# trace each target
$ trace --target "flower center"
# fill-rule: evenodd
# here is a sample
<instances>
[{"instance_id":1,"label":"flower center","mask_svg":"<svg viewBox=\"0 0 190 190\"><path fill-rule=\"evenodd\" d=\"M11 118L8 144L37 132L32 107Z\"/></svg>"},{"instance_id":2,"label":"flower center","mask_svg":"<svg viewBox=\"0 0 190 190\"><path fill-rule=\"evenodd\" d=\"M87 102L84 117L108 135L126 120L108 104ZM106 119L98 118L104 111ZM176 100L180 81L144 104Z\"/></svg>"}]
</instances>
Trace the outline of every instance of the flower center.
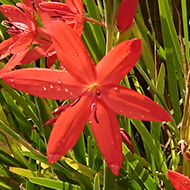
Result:
<instances>
[{"instance_id":1,"label":"flower center","mask_svg":"<svg viewBox=\"0 0 190 190\"><path fill-rule=\"evenodd\" d=\"M5 20L3 22L2 20L2 25L8 28L8 31L7 32L12 35L22 33L28 33L30 31L28 27L28 26L23 23L16 22L12 22Z\"/></svg>"}]
</instances>

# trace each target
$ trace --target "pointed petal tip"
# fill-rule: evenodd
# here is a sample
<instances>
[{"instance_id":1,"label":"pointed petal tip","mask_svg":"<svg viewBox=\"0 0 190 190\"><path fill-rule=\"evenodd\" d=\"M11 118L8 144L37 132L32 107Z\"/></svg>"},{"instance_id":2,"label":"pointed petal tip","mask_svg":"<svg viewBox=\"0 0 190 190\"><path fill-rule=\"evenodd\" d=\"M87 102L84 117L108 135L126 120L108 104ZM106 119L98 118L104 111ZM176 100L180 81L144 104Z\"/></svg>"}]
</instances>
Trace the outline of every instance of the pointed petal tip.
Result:
<instances>
[{"instance_id":1,"label":"pointed petal tip","mask_svg":"<svg viewBox=\"0 0 190 190\"><path fill-rule=\"evenodd\" d=\"M120 175L119 174L119 172L120 166L119 166L115 164L111 165L108 165L112 173L116 176Z\"/></svg>"},{"instance_id":2,"label":"pointed petal tip","mask_svg":"<svg viewBox=\"0 0 190 190\"><path fill-rule=\"evenodd\" d=\"M141 40L142 39L136 38L134 39L132 39L131 42L133 46L137 46L132 48L136 49L135 48L138 50L141 50L138 52L140 52L139 56L140 55L142 50L141 43L142 45Z\"/></svg>"},{"instance_id":3,"label":"pointed petal tip","mask_svg":"<svg viewBox=\"0 0 190 190\"><path fill-rule=\"evenodd\" d=\"M51 164L52 164L57 161L63 156L59 154L48 154L47 159L48 159L48 163Z\"/></svg>"},{"instance_id":4,"label":"pointed petal tip","mask_svg":"<svg viewBox=\"0 0 190 190\"><path fill-rule=\"evenodd\" d=\"M155 119L155 121L158 122L163 122L163 123L171 121L171 117L169 113L165 110L163 109L162 113L159 113L161 114L157 116L156 114Z\"/></svg>"}]
</instances>

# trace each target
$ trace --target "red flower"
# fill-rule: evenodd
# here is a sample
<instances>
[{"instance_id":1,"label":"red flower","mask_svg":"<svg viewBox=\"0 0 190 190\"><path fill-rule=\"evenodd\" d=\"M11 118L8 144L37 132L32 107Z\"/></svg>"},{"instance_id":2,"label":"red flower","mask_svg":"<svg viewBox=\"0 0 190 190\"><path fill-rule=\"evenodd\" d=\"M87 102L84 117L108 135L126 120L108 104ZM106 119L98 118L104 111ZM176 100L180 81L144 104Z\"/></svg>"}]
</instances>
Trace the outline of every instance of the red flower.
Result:
<instances>
[{"instance_id":1,"label":"red flower","mask_svg":"<svg viewBox=\"0 0 190 190\"><path fill-rule=\"evenodd\" d=\"M134 153L134 151L130 136L129 135L127 132L128 131L123 130L125 129L120 128L120 133L123 140L127 145L128 149L132 152L133 155Z\"/></svg>"},{"instance_id":2,"label":"red flower","mask_svg":"<svg viewBox=\"0 0 190 190\"><path fill-rule=\"evenodd\" d=\"M90 57L80 37L67 25L63 22L52 22L52 38L58 58L65 67L67 71L62 70L40 69L24 69L18 70L8 73L3 76L5 82L15 88L34 95L54 99L76 99L61 114L56 121L49 139L47 153L49 163L52 163L60 159L70 149L75 145L88 119L91 127L101 152L112 172L117 175L122 163L122 144L119 126L115 112L133 119L159 121L170 121L170 115L160 106L145 96L123 86L117 85L122 78L132 69L139 58L141 53L141 41L137 39L122 42L111 50L96 66Z\"/></svg>"},{"instance_id":3,"label":"red flower","mask_svg":"<svg viewBox=\"0 0 190 190\"><path fill-rule=\"evenodd\" d=\"M136 11L138 0L122 0L121 4L120 4L118 13L117 18L117 25L120 32L123 32L131 25Z\"/></svg>"},{"instance_id":4,"label":"red flower","mask_svg":"<svg viewBox=\"0 0 190 190\"><path fill-rule=\"evenodd\" d=\"M83 24L84 20L83 15L83 4L82 0L66 0L66 5L65 3L55 2L46 2L40 3L40 6L49 12L50 16L54 19L60 19L64 21L74 29L78 35L81 35L83 31Z\"/></svg>"},{"instance_id":5,"label":"red flower","mask_svg":"<svg viewBox=\"0 0 190 190\"><path fill-rule=\"evenodd\" d=\"M45 27L45 28L38 26L35 17L33 6L30 0L24 0L23 3L16 3L17 7L10 5L1 5L0 8L1 12L6 16L8 20L5 20L1 23L9 29L7 31L12 37L4 41L0 45L0 60L12 54L13 55L5 67L1 70L1 74L10 70L16 66L16 65L21 64L29 63L38 59L43 56L52 44L50 35L48 31L48 28L51 21L48 14L44 11L40 9L38 5L41 0L34 0L35 5L39 15ZM30 50L32 44L36 44L36 47Z\"/></svg>"},{"instance_id":6,"label":"red flower","mask_svg":"<svg viewBox=\"0 0 190 190\"><path fill-rule=\"evenodd\" d=\"M177 172L175 172L171 170L167 170L167 174L172 184L176 190L189 190L190 188L190 179L188 177L181 174Z\"/></svg>"}]
</instances>

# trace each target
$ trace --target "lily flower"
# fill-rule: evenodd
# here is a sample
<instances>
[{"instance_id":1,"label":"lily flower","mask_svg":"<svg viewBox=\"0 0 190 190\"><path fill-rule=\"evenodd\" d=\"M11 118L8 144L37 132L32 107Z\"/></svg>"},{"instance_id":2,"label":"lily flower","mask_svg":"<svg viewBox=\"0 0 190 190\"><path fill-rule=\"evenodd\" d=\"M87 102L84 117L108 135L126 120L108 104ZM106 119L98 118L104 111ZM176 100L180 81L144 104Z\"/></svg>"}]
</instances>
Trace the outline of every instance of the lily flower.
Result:
<instances>
[{"instance_id":1,"label":"lily flower","mask_svg":"<svg viewBox=\"0 0 190 190\"><path fill-rule=\"evenodd\" d=\"M39 15L42 19L43 24L47 28L39 27L36 20L33 6L30 0L24 0L23 3L16 3L17 7L10 5L1 5L0 10L5 16L9 20L5 20L1 23L9 29L7 31L12 37L4 41L0 45L0 59L3 59L8 56L14 54L4 68L0 71L0 75L10 70L16 66L16 65L21 64L29 63L36 60L45 55L50 46L52 46L51 37L47 30L48 22L50 25L51 21L48 14L38 8L38 5L41 0L34 0ZM35 45L35 48L31 49L31 45Z\"/></svg>"},{"instance_id":2,"label":"lily flower","mask_svg":"<svg viewBox=\"0 0 190 190\"><path fill-rule=\"evenodd\" d=\"M48 12L53 19L60 19L64 21L74 29L78 35L81 35L83 31L83 21L84 23L83 15L84 7L83 9L83 4L82 0L65 0L66 3L56 2L44 2L40 3L41 8L42 8Z\"/></svg>"},{"instance_id":3,"label":"lily flower","mask_svg":"<svg viewBox=\"0 0 190 190\"><path fill-rule=\"evenodd\" d=\"M40 7L47 11L52 19L55 20L61 20L65 22L71 27L75 30L78 35L81 36L83 29L84 21L92 22L102 26L104 27L106 26L102 23L92 18L87 17L83 12L84 12L83 1L81 0L65 0L66 3L56 2L44 2L40 3Z\"/></svg>"},{"instance_id":4,"label":"lily flower","mask_svg":"<svg viewBox=\"0 0 190 190\"><path fill-rule=\"evenodd\" d=\"M190 188L190 179L188 177L181 174L177 172L171 170L167 170L167 174L169 178L169 179L176 190L189 190Z\"/></svg>"},{"instance_id":5,"label":"lily flower","mask_svg":"<svg viewBox=\"0 0 190 190\"><path fill-rule=\"evenodd\" d=\"M119 8L117 18L117 25L120 32L124 32L125 30L131 26L136 10L137 6L138 0L122 0L120 5Z\"/></svg>"},{"instance_id":6,"label":"lily flower","mask_svg":"<svg viewBox=\"0 0 190 190\"><path fill-rule=\"evenodd\" d=\"M48 142L47 153L48 162L53 163L61 158L70 149L75 145L87 121L88 120L100 150L106 162L113 174L118 175L122 162L123 155L122 152L122 143L119 126L116 113L121 114L127 117L134 119L150 121L157 121L161 122L170 120L170 115L160 106L147 97L128 88L118 85L119 81L134 67L140 56L141 52L141 39L134 39L122 42L111 50L108 54L104 56L96 66L89 55L85 46L80 38L73 29L63 22L58 21L54 21L51 25L52 40L58 57L61 63L65 66L66 70L58 70L38 68L28 69L22 69L6 73L3 77L4 81L12 87L30 94L41 97L60 100L75 99L60 115L56 121L53 128Z\"/></svg>"}]
</instances>

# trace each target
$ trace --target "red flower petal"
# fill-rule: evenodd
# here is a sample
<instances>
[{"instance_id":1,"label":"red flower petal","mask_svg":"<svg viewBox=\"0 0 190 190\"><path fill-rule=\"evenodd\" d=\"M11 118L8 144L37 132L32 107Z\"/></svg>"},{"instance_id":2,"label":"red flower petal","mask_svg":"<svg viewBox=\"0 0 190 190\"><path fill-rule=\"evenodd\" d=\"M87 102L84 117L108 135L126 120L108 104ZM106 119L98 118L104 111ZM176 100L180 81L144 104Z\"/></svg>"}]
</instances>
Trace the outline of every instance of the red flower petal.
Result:
<instances>
[{"instance_id":1,"label":"red flower petal","mask_svg":"<svg viewBox=\"0 0 190 190\"><path fill-rule=\"evenodd\" d=\"M52 43L46 42L45 42L41 45L37 46L34 48L28 51L27 53L21 62L21 64L25 64L30 63L37 60L38 59L39 59L43 56L44 56L47 50L51 44ZM57 59L57 56L56 57Z\"/></svg>"},{"instance_id":2,"label":"red flower petal","mask_svg":"<svg viewBox=\"0 0 190 190\"><path fill-rule=\"evenodd\" d=\"M70 105L71 104L64 104L66 105L62 105L53 110L52 114L54 115L55 114L60 114L67 109Z\"/></svg>"},{"instance_id":3,"label":"red flower petal","mask_svg":"<svg viewBox=\"0 0 190 190\"><path fill-rule=\"evenodd\" d=\"M25 14L25 18L22 19L27 21L27 26L28 26L30 30L35 30L37 26L37 24L35 16L33 6L31 9L31 6L29 7L23 3L17 3L16 5L19 7L23 10ZM22 22L23 24L23 21Z\"/></svg>"},{"instance_id":4,"label":"red flower petal","mask_svg":"<svg viewBox=\"0 0 190 190\"><path fill-rule=\"evenodd\" d=\"M24 4L32 9L33 9L33 5L31 0L24 0L22 1L23 3Z\"/></svg>"},{"instance_id":5,"label":"red flower petal","mask_svg":"<svg viewBox=\"0 0 190 190\"><path fill-rule=\"evenodd\" d=\"M55 50L60 61L71 75L77 79L77 80L86 84L90 84L95 83L96 77L96 72L95 67L93 61L90 57L82 41L79 36L75 33L75 31L66 24L64 22L54 21L56 22L52 22L52 38Z\"/></svg>"},{"instance_id":6,"label":"red flower petal","mask_svg":"<svg viewBox=\"0 0 190 190\"><path fill-rule=\"evenodd\" d=\"M169 114L160 106L147 97L141 94L140 94L133 90L117 85L104 85L106 86L102 86L101 90L102 94L102 98L111 109L120 114L133 119L148 121L170 121L171 119Z\"/></svg>"},{"instance_id":7,"label":"red flower petal","mask_svg":"<svg viewBox=\"0 0 190 190\"><path fill-rule=\"evenodd\" d=\"M76 80L67 72L57 70L41 69L35 68L33 69L22 69L11 72L4 75L3 76L4 81L12 87L27 93L29 93L36 96L53 99L61 99L59 100L75 98L82 94L85 91L86 87L84 86Z\"/></svg>"},{"instance_id":8,"label":"red flower petal","mask_svg":"<svg viewBox=\"0 0 190 190\"><path fill-rule=\"evenodd\" d=\"M6 73L11 70L17 65L20 63L23 58L27 53L29 49L28 49L25 51L20 52L22 53L14 54L11 58L6 64L3 69L0 70L0 78Z\"/></svg>"},{"instance_id":9,"label":"red flower petal","mask_svg":"<svg viewBox=\"0 0 190 190\"><path fill-rule=\"evenodd\" d=\"M9 49L13 55L14 54L19 53L29 48L31 45L35 36L35 33L34 32L30 32L25 34L20 35L20 38L13 44L9 47Z\"/></svg>"},{"instance_id":10,"label":"red flower petal","mask_svg":"<svg viewBox=\"0 0 190 190\"><path fill-rule=\"evenodd\" d=\"M76 104L72 107L67 108L66 111L62 112L62 113L56 122L51 133L48 143L47 151L48 161L50 163L52 163L58 160L64 155L68 152L67 151L73 147L81 134L87 120L91 112L90 107L91 109L92 100L91 96L88 96L88 94L84 94Z\"/></svg>"},{"instance_id":11,"label":"red flower petal","mask_svg":"<svg viewBox=\"0 0 190 190\"><path fill-rule=\"evenodd\" d=\"M9 55L10 55L11 51L9 49L10 45L11 45L17 41L22 34L17 34L19 35L16 35L0 43L0 59L3 59Z\"/></svg>"},{"instance_id":12,"label":"red flower petal","mask_svg":"<svg viewBox=\"0 0 190 190\"><path fill-rule=\"evenodd\" d=\"M45 124L42 125L44 126L50 125L54 123L55 123L60 116L59 116L52 118L48 120Z\"/></svg>"},{"instance_id":13,"label":"red flower petal","mask_svg":"<svg viewBox=\"0 0 190 190\"><path fill-rule=\"evenodd\" d=\"M97 66L98 80L99 83L104 84L112 84L110 83L116 84L127 74L128 74L130 70L134 67L140 56L141 52L141 43L140 39L135 39L131 40L125 41L115 47L105 56L100 61Z\"/></svg>"},{"instance_id":14,"label":"red flower petal","mask_svg":"<svg viewBox=\"0 0 190 190\"><path fill-rule=\"evenodd\" d=\"M7 19L12 22L16 22L25 23L23 24L28 25L28 23L25 15L23 11L22 11L16 7L11 5L1 5L0 7L0 11L4 14L6 18L9 18Z\"/></svg>"},{"instance_id":15,"label":"red flower petal","mask_svg":"<svg viewBox=\"0 0 190 190\"><path fill-rule=\"evenodd\" d=\"M80 0L66 0L66 3L72 12L77 14L78 13L83 14L83 2Z\"/></svg>"},{"instance_id":16,"label":"red flower petal","mask_svg":"<svg viewBox=\"0 0 190 190\"><path fill-rule=\"evenodd\" d=\"M57 55L55 54L53 55L52 55L48 57L47 56L46 66L49 68L54 64L57 59Z\"/></svg>"},{"instance_id":17,"label":"red flower petal","mask_svg":"<svg viewBox=\"0 0 190 190\"><path fill-rule=\"evenodd\" d=\"M34 2L35 7L39 16L41 21L46 29L47 29L50 27L51 21L51 17L50 19L49 15L46 10L45 10L40 7L40 3L45 2L47 1L44 0L33 0Z\"/></svg>"},{"instance_id":18,"label":"red flower petal","mask_svg":"<svg viewBox=\"0 0 190 190\"><path fill-rule=\"evenodd\" d=\"M128 135L130 134L126 133L128 132L123 129L120 129L120 133L124 142L126 143L128 148L132 153L133 155L134 153L134 151L130 136Z\"/></svg>"},{"instance_id":19,"label":"red flower petal","mask_svg":"<svg viewBox=\"0 0 190 190\"><path fill-rule=\"evenodd\" d=\"M118 175L119 170L122 164L122 157L123 159L122 150L122 142L120 133L120 129L118 123L118 121L116 115L104 102L98 100L97 105L97 110L95 114L94 111L91 115L89 123L90 123L93 133L97 142L99 148L106 162L113 174ZM94 116L95 117L97 118L95 120ZM96 116L93 115L96 114ZM96 122L98 121L99 123Z\"/></svg>"},{"instance_id":20,"label":"red flower petal","mask_svg":"<svg viewBox=\"0 0 190 190\"><path fill-rule=\"evenodd\" d=\"M137 6L138 0L122 0L121 4L120 4L118 13L117 18L117 23L119 31L122 32L124 31L130 26L135 15L136 10Z\"/></svg>"},{"instance_id":21,"label":"red flower petal","mask_svg":"<svg viewBox=\"0 0 190 190\"><path fill-rule=\"evenodd\" d=\"M190 179L188 177L181 174L177 172L175 172L171 170L167 170L167 174L171 182L176 190L189 190L190 188Z\"/></svg>"}]
</instances>

